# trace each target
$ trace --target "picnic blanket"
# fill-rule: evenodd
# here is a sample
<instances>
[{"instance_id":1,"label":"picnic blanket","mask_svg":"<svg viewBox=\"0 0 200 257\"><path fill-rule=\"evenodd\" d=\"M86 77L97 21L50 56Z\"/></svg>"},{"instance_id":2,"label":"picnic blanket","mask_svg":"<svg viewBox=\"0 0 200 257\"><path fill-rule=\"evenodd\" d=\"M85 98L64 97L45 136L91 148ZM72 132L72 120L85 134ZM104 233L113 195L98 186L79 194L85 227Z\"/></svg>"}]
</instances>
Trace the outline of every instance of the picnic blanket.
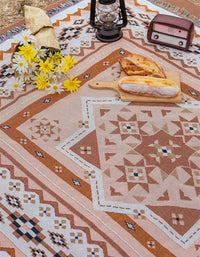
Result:
<instances>
[{"instance_id":1,"label":"picnic blanket","mask_svg":"<svg viewBox=\"0 0 200 257\"><path fill-rule=\"evenodd\" d=\"M123 30L123 38L113 43L102 43L95 38L95 30L89 24L90 2L77 0L64 3L48 12L54 27L63 55L74 55L78 62L70 73L82 81L80 89L73 93L50 94L46 91L40 91L31 84L27 85L23 92L14 92L7 88L7 83L14 75L11 65L11 55L19 39L20 33L25 28L23 24L2 33L0 37L0 94L1 98L0 149L0 256L73 257L134 257L169 256L188 257L200 255L200 109L200 91L199 86L200 64L200 29L195 25L195 34L192 44L186 52L148 42L146 36L149 23L156 14L161 13L175 15L145 0L126 0L128 24ZM113 81L119 78L121 71L119 59L130 53L135 53L152 58L160 63L165 71L175 71L180 74L182 94L182 103L172 103L126 102L121 100L117 92L110 90L94 90L87 85L92 81Z\"/></svg>"}]
</instances>

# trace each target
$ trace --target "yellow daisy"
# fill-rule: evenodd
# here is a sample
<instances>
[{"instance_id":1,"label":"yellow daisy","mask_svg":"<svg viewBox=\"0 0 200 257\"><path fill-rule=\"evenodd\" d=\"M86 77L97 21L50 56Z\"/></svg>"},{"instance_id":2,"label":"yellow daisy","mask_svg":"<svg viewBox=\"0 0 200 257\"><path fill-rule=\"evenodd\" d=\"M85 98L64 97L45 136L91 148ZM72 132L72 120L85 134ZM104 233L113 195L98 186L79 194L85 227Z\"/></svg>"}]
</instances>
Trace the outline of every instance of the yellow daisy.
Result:
<instances>
[{"instance_id":1,"label":"yellow daisy","mask_svg":"<svg viewBox=\"0 0 200 257\"><path fill-rule=\"evenodd\" d=\"M34 58L29 61L33 62L38 63L40 62L40 58L39 60L36 56Z\"/></svg>"},{"instance_id":2,"label":"yellow daisy","mask_svg":"<svg viewBox=\"0 0 200 257\"><path fill-rule=\"evenodd\" d=\"M74 56L68 56L62 59L62 69L64 72L65 73L66 73L73 67L75 66L73 65L77 63L77 61L73 60L74 58Z\"/></svg>"},{"instance_id":3,"label":"yellow daisy","mask_svg":"<svg viewBox=\"0 0 200 257\"><path fill-rule=\"evenodd\" d=\"M43 75L38 75L36 78L36 88L40 89L38 90L44 90L42 89L47 90L45 89L49 86L48 77L47 79L48 75L44 75L44 73L41 74Z\"/></svg>"},{"instance_id":4,"label":"yellow daisy","mask_svg":"<svg viewBox=\"0 0 200 257\"><path fill-rule=\"evenodd\" d=\"M56 66L60 65L62 57L61 53L59 52L55 53L57 54L51 56L51 60Z\"/></svg>"},{"instance_id":5,"label":"yellow daisy","mask_svg":"<svg viewBox=\"0 0 200 257\"><path fill-rule=\"evenodd\" d=\"M71 93L75 91L77 91L80 86L81 81L77 80L77 78L73 80L73 76L71 76L70 79L63 82L64 86L62 87L68 90L66 91L70 91Z\"/></svg>"},{"instance_id":6,"label":"yellow daisy","mask_svg":"<svg viewBox=\"0 0 200 257\"><path fill-rule=\"evenodd\" d=\"M40 66L39 71L44 71L42 72L50 74L51 72L54 68L52 67L54 67L53 64L51 64L49 59L48 58L45 62L42 60L40 61L39 66Z\"/></svg>"},{"instance_id":7,"label":"yellow daisy","mask_svg":"<svg viewBox=\"0 0 200 257\"><path fill-rule=\"evenodd\" d=\"M20 51L19 52L18 51L19 55L23 56L24 59L28 61L29 60L30 60L34 58L36 53L32 45L31 45L27 43L24 43L26 44L20 47L19 48Z\"/></svg>"}]
</instances>

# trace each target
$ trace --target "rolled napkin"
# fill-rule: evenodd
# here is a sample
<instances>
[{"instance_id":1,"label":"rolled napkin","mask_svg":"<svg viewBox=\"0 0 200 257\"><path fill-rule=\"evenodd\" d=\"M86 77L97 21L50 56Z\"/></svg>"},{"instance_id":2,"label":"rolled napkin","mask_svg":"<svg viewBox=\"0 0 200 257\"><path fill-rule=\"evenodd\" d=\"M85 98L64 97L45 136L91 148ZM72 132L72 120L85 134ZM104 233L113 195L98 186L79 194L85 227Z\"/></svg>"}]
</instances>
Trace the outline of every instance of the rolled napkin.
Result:
<instances>
[{"instance_id":1,"label":"rolled napkin","mask_svg":"<svg viewBox=\"0 0 200 257\"><path fill-rule=\"evenodd\" d=\"M175 97L179 92L179 88L177 84L173 81L166 79L144 76L127 76L120 79L119 84L119 88L122 90L131 94L142 96L161 97L169 98L171 97Z\"/></svg>"},{"instance_id":2,"label":"rolled napkin","mask_svg":"<svg viewBox=\"0 0 200 257\"><path fill-rule=\"evenodd\" d=\"M31 31L35 38L34 39L33 46L36 48L41 46L46 48L60 50L60 47L57 39L55 33L53 26L50 19L44 10L43 10L39 8L25 5L24 8L26 29Z\"/></svg>"}]
</instances>

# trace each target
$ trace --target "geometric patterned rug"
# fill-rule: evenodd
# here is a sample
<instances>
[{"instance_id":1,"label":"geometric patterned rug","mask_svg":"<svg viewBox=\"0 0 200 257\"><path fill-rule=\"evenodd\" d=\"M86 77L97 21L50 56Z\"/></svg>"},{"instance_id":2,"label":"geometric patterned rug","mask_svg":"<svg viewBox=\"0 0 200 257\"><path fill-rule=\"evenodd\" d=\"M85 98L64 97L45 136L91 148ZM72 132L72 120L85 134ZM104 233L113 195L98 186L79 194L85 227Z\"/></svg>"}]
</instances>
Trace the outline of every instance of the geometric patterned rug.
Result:
<instances>
[{"instance_id":1,"label":"geometric patterned rug","mask_svg":"<svg viewBox=\"0 0 200 257\"><path fill-rule=\"evenodd\" d=\"M194 236L198 231L198 227L194 226L200 216L200 210L196 209L200 192L199 167L200 163L199 152L200 148L199 123L199 109L186 109L184 105L174 106L153 105L137 104L125 105L113 99L97 98L86 98L81 100L86 107L84 115L88 129L80 130L57 147L60 151L87 170L86 175L91 177L91 184L95 209L105 211L134 214L134 219L148 219L159 227L170 237L183 247L186 248L195 240ZM192 212L193 219L189 219Z\"/></svg>"},{"instance_id":2,"label":"geometric patterned rug","mask_svg":"<svg viewBox=\"0 0 200 257\"><path fill-rule=\"evenodd\" d=\"M159 13L172 14L147 1L126 1L129 24L123 30L123 38L111 44L98 41L95 37L94 29L88 24L89 19L90 1L69 1L61 6L56 7L49 12L63 55L73 54L78 63L70 72L82 82L80 90L72 94L64 93L51 95L46 92L36 90L33 85L28 85L24 92L11 92L5 83L14 75L11 66L11 54L18 41L23 25L14 28L0 36L0 93L1 97L0 152L0 256L73 257L108 257L200 256L200 121L200 93L199 86L200 64L200 29L195 26L195 36L189 49L185 52L150 43L146 39L147 28L152 18ZM122 71L118 59L130 53L138 53L152 58L160 62L165 71L178 71L180 75L183 101L179 103L159 103L123 102L114 90L93 90L87 85L91 80L112 81L117 79Z\"/></svg>"}]
</instances>

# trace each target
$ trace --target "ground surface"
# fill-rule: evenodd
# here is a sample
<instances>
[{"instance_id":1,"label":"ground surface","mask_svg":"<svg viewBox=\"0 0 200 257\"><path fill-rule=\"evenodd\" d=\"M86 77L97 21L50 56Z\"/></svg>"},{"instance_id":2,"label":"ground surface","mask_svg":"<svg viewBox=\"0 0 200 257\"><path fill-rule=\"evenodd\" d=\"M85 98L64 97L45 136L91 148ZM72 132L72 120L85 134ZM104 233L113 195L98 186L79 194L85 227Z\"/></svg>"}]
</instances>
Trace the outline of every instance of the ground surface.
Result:
<instances>
[{"instance_id":1,"label":"ground surface","mask_svg":"<svg viewBox=\"0 0 200 257\"><path fill-rule=\"evenodd\" d=\"M0 0L1 7L0 18L0 28L3 28L17 21L22 18L23 18L23 6L25 5L29 5L41 8L44 8L50 4L57 2L56 1L56 0Z\"/></svg>"},{"instance_id":2,"label":"ground surface","mask_svg":"<svg viewBox=\"0 0 200 257\"><path fill-rule=\"evenodd\" d=\"M41 8L45 8L50 5L62 2L62 0L0 0L1 9L0 14L0 29L4 28L13 23L23 18L23 9L24 5L29 5ZM194 24L200 27L200 0L148 0L161 7L174 13L184 18L189 19L194 22ZM173 7L176 6L176 8Z\"/></svg>"}]
</instances>

